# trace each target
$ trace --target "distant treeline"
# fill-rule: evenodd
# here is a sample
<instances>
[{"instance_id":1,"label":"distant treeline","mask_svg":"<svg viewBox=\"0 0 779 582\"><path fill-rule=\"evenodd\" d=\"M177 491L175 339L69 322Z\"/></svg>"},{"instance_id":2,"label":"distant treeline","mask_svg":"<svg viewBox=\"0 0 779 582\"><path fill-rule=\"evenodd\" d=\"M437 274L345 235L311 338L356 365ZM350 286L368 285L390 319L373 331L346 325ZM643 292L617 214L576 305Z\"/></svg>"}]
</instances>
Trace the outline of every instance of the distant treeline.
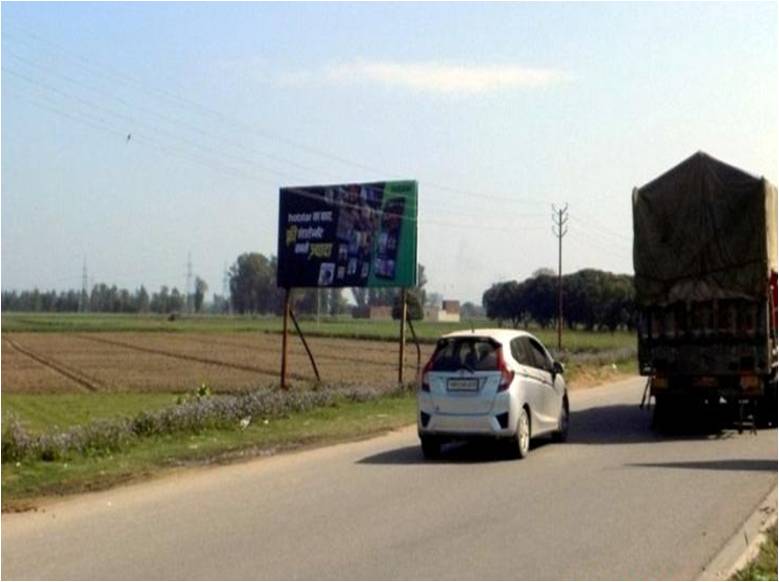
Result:
<instances>
[{"instance_id":1,"label":"distant treeline","mask_svg":"<svg viewBox=\"0 0 779 582\"><path fill-rule=\"evenodd\" d=\"M194 311L202 311L204 306L204 297L207 287L200 278L196 279L195 291L190 298L175 287L171 289L163 285L159 291L149 294L144 286L132 291L101 283L93 286L91 292L85 293L77 290L59 291L41 291L37 290L2 291L2 311L44 312L75 312L82 311L112 313L170 313L186 311L189 301ZM225 300L215 294L213 306L217 306Z\"/></svg>"},{"instance_id":2,"label":"distant treeline","mask_svg":"<svg viewBox=\"0 0 779 582\"><path fill-rule=\"evenodd\" d=\"M587 269L563 276L563 319L568 328L582 327L588 330L601 329L615 330L621 328L634 329L635 315L633 277L629 275L620 275L593 269ZM533 276L521 282L511 281L495 283L483 295L483 304L488 318L501 322L510 322L514 327L527 325L531 321L544 328L556 323L557 317L558 278L551 270L538 270Z\"/></svg>"}]
</instances>

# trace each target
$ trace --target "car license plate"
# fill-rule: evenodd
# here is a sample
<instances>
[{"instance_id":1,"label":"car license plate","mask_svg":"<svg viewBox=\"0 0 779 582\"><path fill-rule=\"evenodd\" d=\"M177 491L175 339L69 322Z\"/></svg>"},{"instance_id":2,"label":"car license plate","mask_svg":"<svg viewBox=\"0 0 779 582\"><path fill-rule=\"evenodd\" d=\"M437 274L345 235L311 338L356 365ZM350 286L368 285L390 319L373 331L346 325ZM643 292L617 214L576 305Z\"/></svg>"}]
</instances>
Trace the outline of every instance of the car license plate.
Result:
<instances>
[{"instance_id":1,"label":"car license plate","mask_svg":"<svg viewBox=\"0 0 779 582\"><path fill-rule=\"evenodd\" d=\"M451 378L447 380L447 390L452 391L478 391L479 387L479 382L478 378Z\"/></svg>"}]
</instances>

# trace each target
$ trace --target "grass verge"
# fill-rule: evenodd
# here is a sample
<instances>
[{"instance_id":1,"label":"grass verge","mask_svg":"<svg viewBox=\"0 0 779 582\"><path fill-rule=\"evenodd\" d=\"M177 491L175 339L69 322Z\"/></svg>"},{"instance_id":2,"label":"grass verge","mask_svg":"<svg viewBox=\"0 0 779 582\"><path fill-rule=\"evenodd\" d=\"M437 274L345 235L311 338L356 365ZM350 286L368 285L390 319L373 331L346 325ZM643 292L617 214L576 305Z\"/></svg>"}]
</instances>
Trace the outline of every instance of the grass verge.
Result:
<instances>
[{"instance_id":1,"label":"grass verge","mask_svg":"<svg viewBox=\"0 0 779 582\"><path fill-rule=\"evenodd\" d=\"M758 556L749 564L746 567L734 574L731 580L777 580L777 526L775 523L766 533L766 538L760 548Z\"/></svg>"},{"instance_id":2,"label":"grass verge","mask_svg":"<svg viewBox=\"0 0 779 582\"><path fill-rule=\"evenodd\" d=\"M108 419L120 416L131 417L143 411L152 411L174 404L181 395L163 392L130 392L122 393L101 392L95 393L41 394L2 393L1 398L3 423L8 422L11 417L16 417L27 430L34 433L67 428L103 419Z\"/></svg>"},{"instance_id":3,"label":"grass verge","mask_svg":"<svg viewBox=\"0 0 779 582\"><path fill-rule=\"evenodd\" d=\"M2 464L2 511L14 511L34 508L38 497L70 494L107 488L117 484L158 475L175 467L222 462L315 444L324 444L367 437L412 423L414 419L415 401L411 393L382 397L364 402L340 401L337 406L326 407L250 424L246 429L206 429L196 434L174 434L140 439L122 451L107 456L73 455L50 462L36 460Z\"/></svg>"}]
</instances>

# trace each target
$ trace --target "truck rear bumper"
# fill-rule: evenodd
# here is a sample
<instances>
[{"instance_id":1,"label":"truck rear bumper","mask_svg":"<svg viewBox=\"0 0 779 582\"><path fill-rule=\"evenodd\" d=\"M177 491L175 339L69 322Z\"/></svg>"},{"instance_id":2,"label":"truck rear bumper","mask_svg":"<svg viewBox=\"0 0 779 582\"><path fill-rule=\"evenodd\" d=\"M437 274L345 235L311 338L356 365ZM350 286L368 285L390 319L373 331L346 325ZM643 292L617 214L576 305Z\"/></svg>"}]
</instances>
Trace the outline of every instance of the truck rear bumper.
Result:
<instances>
[{"instance_id":1,"label":"truck rear bumper","mask_svg":"<svg viewBox=\"0 0 779 582\"><path fill-rule=\"evenodd\" d=\"M707 376L701 375L677 375L671 376L655 375L650 378L651 385L650 392L653 396L664 395L673 395L708 399L713 397L736 398L761 398L771 377L754 374L742 374L740 375Z\"/></svg>"}]
</instances>

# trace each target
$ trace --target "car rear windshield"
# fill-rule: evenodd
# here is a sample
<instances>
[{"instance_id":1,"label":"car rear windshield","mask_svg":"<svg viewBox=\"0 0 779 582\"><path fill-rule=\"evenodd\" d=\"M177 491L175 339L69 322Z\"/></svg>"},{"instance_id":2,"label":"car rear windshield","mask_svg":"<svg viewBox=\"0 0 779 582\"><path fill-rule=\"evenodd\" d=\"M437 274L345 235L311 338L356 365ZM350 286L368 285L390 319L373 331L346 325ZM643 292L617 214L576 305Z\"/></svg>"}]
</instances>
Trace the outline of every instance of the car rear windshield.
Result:
<instances>
[{"instance_id":1,"label":"car rear windshield","mask_svg":"<svg viewBox=\"0 0 779 582\"><path fill-rule=\"evenodd\" d=\"M432 359L431 371L454 371L465 369L472 371L498 371L497 345L495 341L487 338L450 338L440 340Z\"/></svg>"}]
</instances>

